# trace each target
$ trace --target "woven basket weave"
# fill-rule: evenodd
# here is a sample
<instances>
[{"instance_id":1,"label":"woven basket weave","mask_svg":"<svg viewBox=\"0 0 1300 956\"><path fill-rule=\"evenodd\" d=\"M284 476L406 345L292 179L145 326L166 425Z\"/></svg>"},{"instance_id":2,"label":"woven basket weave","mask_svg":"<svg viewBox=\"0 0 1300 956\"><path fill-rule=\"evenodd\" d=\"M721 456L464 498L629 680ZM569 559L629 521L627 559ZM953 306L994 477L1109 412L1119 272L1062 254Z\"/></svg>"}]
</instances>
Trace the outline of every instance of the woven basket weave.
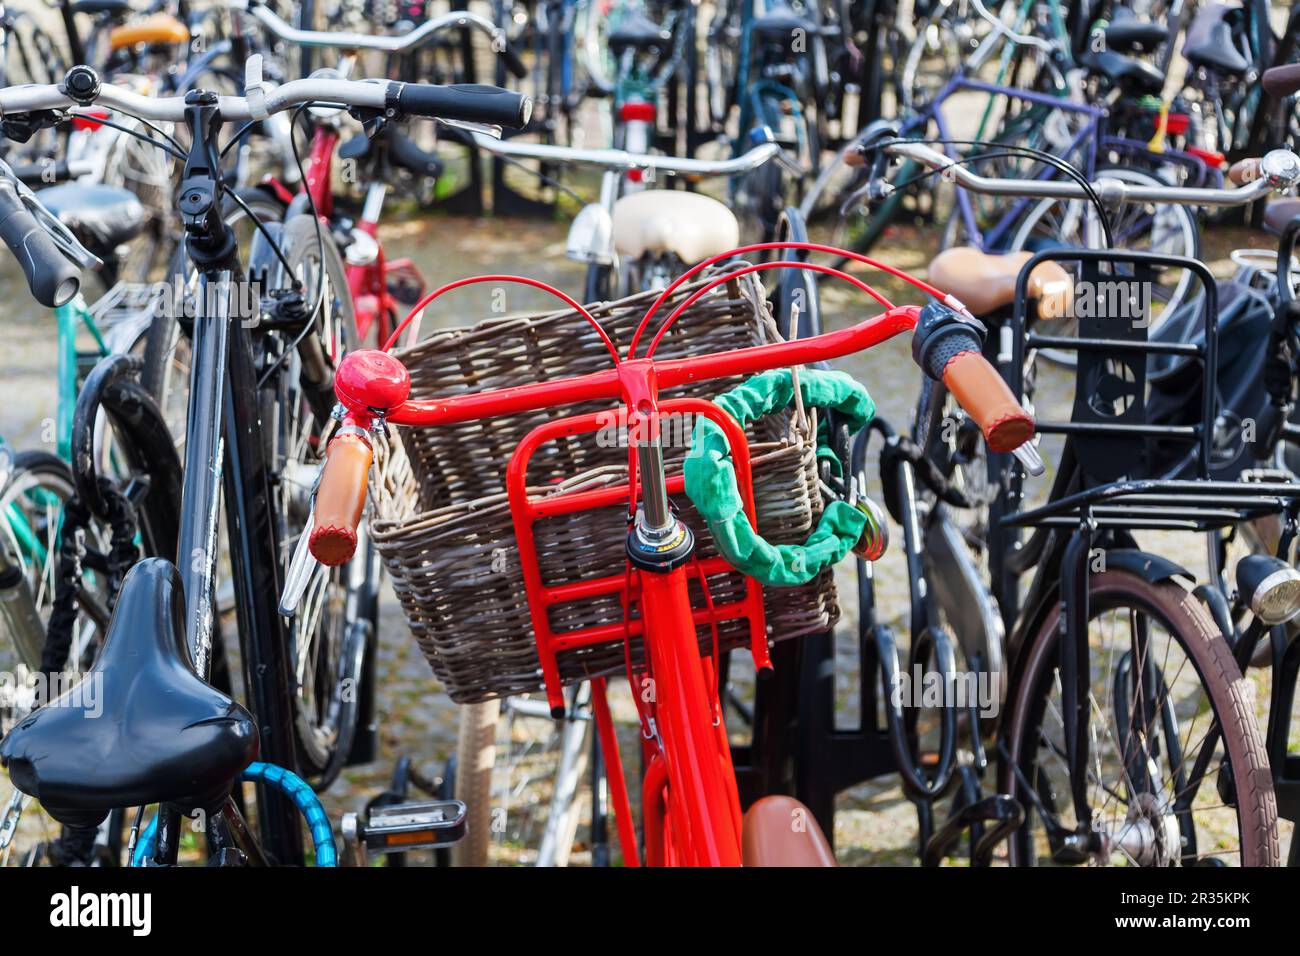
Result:
<instances>
[{"instance_id":1,"label":"woven basket weave","mask_svg":"<svg viewBox=\"0 0 1300 956\"><path fill-rule=\"evenodd\" d=\"M536 426L557 417L607 409L606 402L438 428L390 430L391 440L379 455L372 497L377 505L371 533L388 569L412 633L453 700L463 703L540 690L542 679L504 479L506 467L518 443ZM441 330L399 356L412 372L412 398L447 396L608 369L611 357L582 317L573 310L537 315L487 320L470 328ZM759 420L748 428L759 532L775 543L800 543L807 537L822 509L814 451L815 423L784 413ZM703 298L680 317L656 351L657 360L773 342L779 337L759 284L747 275ZM626 504L538 521L534 532L543 583L553 585L608 575L625 564ZM532 497L626 483L626 447L604 447L592 433L543 445L533 457L527 475ZM830 571L804 586L764 589L769 641L825 630L840 614ZM624 671L622 640L559 654L558 663L564 682ZM622 604L613 596L552 607L550 624L556 633L623 621ZM622 353L653 295L643 294L590 308ZM710 535L688 498L679 494L673 504L695 533L700 558L717 555ZM709 593L714 605L740 599L745 581L736 571L709 576ZM747 622L735 619L719 626L720 647L729 649L748 645ZM727 380L663 391L663 398L716 396L736 382ZM658 314L662 318L707 280L679 289ZM679 473L686 448L666 448L669 474ZM705 607L698 579L691 579L692 604ZM699 631L702 648L712 647L712 629ZM632 639L632 660L641 661L640 640Z\"/></svg>"}]
</instances>

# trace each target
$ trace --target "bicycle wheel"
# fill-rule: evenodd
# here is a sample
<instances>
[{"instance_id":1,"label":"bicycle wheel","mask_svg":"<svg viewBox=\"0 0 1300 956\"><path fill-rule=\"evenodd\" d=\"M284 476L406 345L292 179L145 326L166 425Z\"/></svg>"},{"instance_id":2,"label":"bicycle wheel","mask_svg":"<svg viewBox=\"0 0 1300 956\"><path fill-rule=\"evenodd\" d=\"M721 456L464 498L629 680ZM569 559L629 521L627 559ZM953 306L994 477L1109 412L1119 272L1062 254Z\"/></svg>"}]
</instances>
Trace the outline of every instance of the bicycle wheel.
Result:
<instances>
[{"instance_id":1,"label":"bicycle wheel","mask_svg":"<svg viewBox=\"0 0 1300 956\"><path fill-rule=\"evenodd\" d=\"M197 274L190 264L182 245L171 256L167 279L173 297L172 308L161 310L150 324L143 353L144 366L141 373L141 382L154 397L175 439L179 457L183 462L192 357L191 342L178 319L174 305L183 296L191 298L197 291ZM274 223L283 219L285 207L279 200L259 189L240 190L240 195L259 222ZM235 228L241 250L249 248L255 229L243 209L232 203L227 210L226 220Z\"/></svg>"},{"instance_id":2,"label":"bicycle wheel","mask_svg":"<svg viewBox=\"0 0 1300 956\"><path fill-rule=\"evenodd\" d=\"M737 179L732 204L740 224L740 235L742 243L772 241L780 214L786 203L786 177L781 168L773 161L744 174Z\"/></svg>"},{"instance_id":3,"label":"bicycle wheel","mask_svg":"<svg viewBox=\"0 0 1300 956\"><path fill-rule=\"evenodd\" d=\"M171 261L180 227L174 196L176 161L161 150L132 136L123 133L118 135L106 160L102 183L127 189L138 198L145 213L143 225L138 235L127 243L125 251L119 260L119 279L131 282L146 282L153 278L160 266ZM130 123L137 130L147 132L141 123Z\"/></svg>"},{"instance_id":4,"label":"bicycle wheel","mask_svg":"<svg viewBox=\"0 0 1300 956\"><path fill-rule=\"evenodd\" d=\"M588 304L598 302L607 301L612 298L615 275L614 266L597 263L590 263L587 268L584 283L584 296L582 301Z\"/></svg>"},{"instance_id":5,"label":"bicycle wheel","mask_svg":"<svg viewBox=\"0 0 1300 956\"><path fill-rule=\"evenodd\" d=\"M918 493L928 509L943 508L945 517L957 530L979 572L979 580L987 580L989 568L989 549L990 507L997 499L1001 490L997 478L991 472L986 445L978 426L942 384L928 385L932 392L930 404L917 412L927 414L928 423L918 422L915 433L926 437L924 449L927 458L934 462L949 485L964 495L969 503L969 507L951 507L939 501L923 485Z\"/></svg>"},{"instance_id":6,"label":"bicycle wheel","mask_svg":"<svg viewBox=\"0 0 1300 956\"><path fill-rule=\"evenodd\" d=\"M1189 206L1130 202L1110 217L1115 250L1143 251L1194 258L1199 256L1199 231L1194 212ZM1084 248L1099 248L1102 240L1094 207L1086 201L1064 201L1048 199L1035 204L1015 232L1007 251ZM1187 299L1194 282L1192 273L1185 269L1156 269L1151 292L1150 331L1154 331L1166 317ZM1161 187L1169 185L1154 174L1129 167L1103 167L1096 170L1094 179L1111 178L1136 186ZM1076 352L1044 348L1040 354L1053 362L1072 367L1077 363ZM1052 334L1069 336L1077 333L1077 323L1067 318L1054 321ZM1062 267L1077 269L1077 265L1063 260Z\"/></svg>"},{"instance_id":7,"label":"bicycle wheel","mask_svg":"<svg viewBox=\"0 0 1300 956\"><path fill-rule=\"evenodd\" d=\"M283 566L287 567L310 516L311 498L327 444L322 439L332 405L329 370L350 346L355 320L342 259L328 233L321 242L315 217L305 214L292 217L284 225L280 241L285 258L304 286L303 300L309 313L322 301L316 332L264 337L268 366L278 362L283 370L264 391L262 418L275 497L276 539ZM318 567L289 627L294 680L293 694L300 767L321 789L329 785L346 760L356 726L361 661L377 627L378 570L372 547L363 531L354 559L335 568ZM287 288L286 276L278 276L272 288Z\"/></svg>"},{"instance_id":8,"label":"bicycle wheel","mask_svg":"<svg viewBox=\"0 0 1300 956\"><path fill-rule=\"evenodd\" d=\"M27 684L25 675L40 675L46 623L53 608L57 583L63 506L74 494L72 475L65 461L46 452L24 452L14 455L13 470L0 495L0 550L18 559L31 595L39 626L29 631L5 633L0 641L0 669L15 678L10 690L0 697L0 737L37 705L36 684ZM60 825L42 811L38 802L10 786L7 774L0 774L0 866L57 864L87 861L92 855L98 863L113 863L109 837L112 827L103 827L94 847L64 847ZM109 619L105 578L89 568L93 561L88 559L77 601L66 668L70 676L87 669L93 661ZM103 554L107 535L94 522L86 530L87 548Z\"/></svg>"},{"instance_id":9,"label":"bicycle wheel","mask_svg":"<svg viewBox=\"0 0 1300 956\"><path fill-rule=\"evenodd\" d=\"M37 22L39 18L28 12L17 14L0 12L0 83L0 87L28 83L58 83L68 68L65 57L52 38ZM39 161L54 155L59 148L60 134L53 128L36 131L25 143L7 140L4 145L4 157L12 165Z\"/></svg>"},{"instance_id":10,"label":"bicycle wheel","mask_svg":"<svg viewBox=\"0 0 1300 956\"><path fill-rule=\"evenodd\" d=\"M948 6L938 6L933 14L920 24L904 58L899 85L902 104L900 115L914 113L930 102L951 78L960 70L964 53L969 52L971 31L962 21L954 21L948 14Z\"/></svg>"},{"instance_id":11,"label":"bicycle wheel","mask_svg":"<svg viewBox=\"0 0 1300 956\"><path fill-rule=\"evenodd\" d=\"M299 0L293 22L298 29L313 31L327 31L331 29L351 29L353 24L339 22L348 19L355 19L362 4L346 3L342 0ZM297 51L297 67L296 76L307 77L317 68L334 66L335 54L331 51L319 51L309 46L298 46ZM363 22L357 28L363 30L367 29Z\"/></svg>"},{"instance_id":12,"label":"bicycle wheel","mask_svg":"<svg viewBox=\"0 0 1300 956\"><path fill-rule=\"evenodd\" d=\"M1057 862L1141 865L1275 865L1279 855L1276 803L1266 753L1252 708L1253 700L1225 642L1195 598L1172 582L1152 583L1125 571L1109 570L1092 575L1089 588L1087 704L1091 729L1083 762L1091 820L1076 820L1067 767L1058 657L1060 608L1052 609L1025 650L1005 727L1006 756L1001 775L1002 792L1013 793L1026 808L1026 824L1010 838L1010 863L1017 865ZM1086 830L1091 835L1085 846L1063 844L1058 837Z\"/></svg>"},{"instance_id":13,"label":"bicycle wheel","mask_svg":"<svg viewBox=\"0 0 1300 956\"><path fill-rule=\"evenodd\" d=\"M714 6L706 35L705 76L709 117L713 131L719 134L724 132L734 104L737 91L739 47L742 35L738 3L720 3Z\"/></svg>"}]
</instances>

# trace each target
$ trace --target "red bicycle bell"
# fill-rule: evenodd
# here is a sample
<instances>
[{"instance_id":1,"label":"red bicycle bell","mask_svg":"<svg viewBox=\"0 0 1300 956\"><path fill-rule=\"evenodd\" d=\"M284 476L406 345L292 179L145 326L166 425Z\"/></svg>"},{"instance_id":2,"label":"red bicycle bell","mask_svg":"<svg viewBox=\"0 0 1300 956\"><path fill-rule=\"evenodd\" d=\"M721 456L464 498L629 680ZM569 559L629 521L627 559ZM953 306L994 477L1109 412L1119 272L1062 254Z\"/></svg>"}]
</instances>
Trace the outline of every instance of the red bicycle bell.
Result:
<instances>
[{"instance_id":1,"label":"red bicycle bell","mask_svg":"<svg viewBox=\"0 0 1300 956\"><path fill-rule=\"evenodd\" d=\"M348 353L341 361L335 375L335 392L340 401L351 411L371 410L382 413L399 405L407 399L411 384L410 374L404 364L387 352L371 349L363 349Z\"/></svg>"}]
</instances>

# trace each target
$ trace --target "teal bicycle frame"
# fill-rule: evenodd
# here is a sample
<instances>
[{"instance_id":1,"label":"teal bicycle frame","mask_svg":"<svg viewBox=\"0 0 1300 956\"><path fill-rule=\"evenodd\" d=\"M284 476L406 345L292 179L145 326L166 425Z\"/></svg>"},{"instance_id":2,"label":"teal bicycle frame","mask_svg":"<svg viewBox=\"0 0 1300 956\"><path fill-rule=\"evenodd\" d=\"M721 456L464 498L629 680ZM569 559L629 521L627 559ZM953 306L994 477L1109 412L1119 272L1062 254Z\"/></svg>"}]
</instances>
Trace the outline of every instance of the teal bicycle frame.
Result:
<instances>
[{"instance_id":1,"label":"teal bicycle frame","mask_svg":"<svg viewBox=\"0 0 1300 956\"><path fill-rule=\"evenodd\" d=\"M55 309L57 336L57 404L55 422L55 442L57 455L66 462L71 461L71 436L78 391L79 367L76 343L78 328L84 326L92 335L100 358L111 353L108 345L83 297L78 295L71 301ZM47 556L46 548L14 503L10 502L5 508L5 520L22 551L20 557L27 561L44 561ZM43 505L51 503L37 499L37 503ZM33 494L41 494L40 489L35 489Z\"/></svg>"}]
</instances>

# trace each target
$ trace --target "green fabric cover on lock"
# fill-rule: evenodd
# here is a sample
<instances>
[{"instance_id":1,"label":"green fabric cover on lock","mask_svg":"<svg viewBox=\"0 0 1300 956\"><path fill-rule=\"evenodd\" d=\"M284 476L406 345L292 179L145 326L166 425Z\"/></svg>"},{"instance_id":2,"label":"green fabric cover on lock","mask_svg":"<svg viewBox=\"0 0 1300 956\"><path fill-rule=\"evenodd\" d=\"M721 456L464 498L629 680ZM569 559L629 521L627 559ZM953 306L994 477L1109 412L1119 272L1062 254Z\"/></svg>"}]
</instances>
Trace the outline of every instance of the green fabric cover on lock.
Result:
<instances>
[{"instance_id":1,"label":"green fabric cover on lock","mask_svg":"<svg viewBox=\"0 0 1300 956\"><path fill-rule=\"evenodd\" d=\"M867 518L859 509L841 500L830 501L808 540L802 545L772 545L755 531L746 517L728 442L720 427L700 414L694 424L691 450L684 463L685 491L703 517L722 555L736 568L767 586L793 586L806 583L847 555L860 536ZM835 410L843 416L852 434L857 432L874 417L874 404L864 387L844 372L801 369L798 376L803 405ZM760 417L790 406L793 398L792 374L788 368L761 373L716 398L715 402L743 426ZM838 460L828 446L825 419L819 425L817 457L829 457L838 473Z\"/></svg>"}]
</instances>

